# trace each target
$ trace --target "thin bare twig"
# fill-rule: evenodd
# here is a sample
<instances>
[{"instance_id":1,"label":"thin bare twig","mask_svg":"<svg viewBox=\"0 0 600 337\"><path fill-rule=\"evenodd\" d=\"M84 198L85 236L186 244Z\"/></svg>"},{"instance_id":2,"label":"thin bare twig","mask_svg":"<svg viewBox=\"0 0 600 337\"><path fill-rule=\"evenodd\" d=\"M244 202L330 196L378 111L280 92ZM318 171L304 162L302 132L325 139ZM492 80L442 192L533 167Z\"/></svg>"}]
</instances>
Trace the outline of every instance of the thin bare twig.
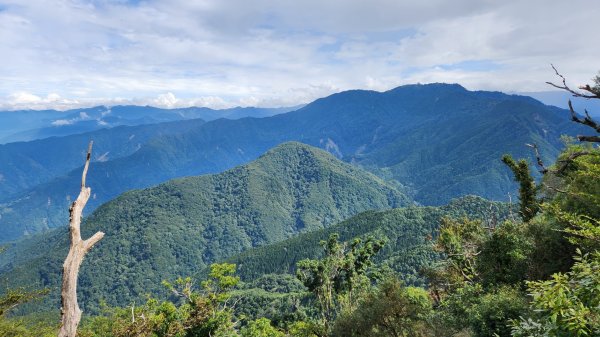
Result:
<instances>
[{"instance_id":1,"label":"thin bare twig","mask_svg":"<svg viewBox=\"0 0 600 337\"><path fill-rule=\"evenodd\" d=\"M555 72L556 75L561 78L562 85L558 85L552 82L545 82L548 84L556 88L564 90L570 92L574 97L591 98L600 98L600 96L594 92L592 88L588 85L578 87L580 90L584 90L593 94L591 95L585 94L572 89L566 84L566 80L564 76L559 73L555 66L552 63L551 66Z\"/></svg>"},{"instance_id":2,"label":"thin bare twig","mask_svg":"<svg viewBox=\"0 0 600 337\"><path fill-rule=\"evenodd\" d=\"M600 95L597 90L589 85L580 86L579 89L590 93L592 94L587 94L574 90L567 85L565 77L559 73L555 66L551 64L552 67L556 75L561 78L562 85L551 82L545 82L548 84L556 88L567 91L575 97L580 97L590 99L594 98L596 99L600 99ZM568 103L572 121L593 128L598 133L600 133L600 126L590 115L587 110L584 110L585 117L581 118L576 112L573 107L571 100L569 100ZM596 135L592 136L578 135L577 138L579 141L586 142L600 143L600 136Z\"/></svg>"},{"instance_id":3,"label":"thin bare twig","mask_svg":"<svg viewBox=\"0 0 600 337\"><path fill-rule=\"evenodd\" d=\"M526 146L533 148L535 153L536 159L537 164L540 168L539 172L543 174L545 174L549 171L548 170L545 166L541 157L537 144L533 143L534 144L526 144Z\"/></svg>"}]
</instances>

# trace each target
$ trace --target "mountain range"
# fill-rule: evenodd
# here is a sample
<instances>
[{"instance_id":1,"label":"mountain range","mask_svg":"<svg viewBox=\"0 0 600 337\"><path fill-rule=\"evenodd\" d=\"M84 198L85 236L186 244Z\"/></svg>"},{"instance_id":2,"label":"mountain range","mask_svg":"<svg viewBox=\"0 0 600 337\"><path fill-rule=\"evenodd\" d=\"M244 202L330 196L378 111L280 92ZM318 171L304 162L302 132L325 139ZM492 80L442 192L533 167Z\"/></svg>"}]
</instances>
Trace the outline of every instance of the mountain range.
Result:
<instances>
[{"instance_id":1,"label":"mountain range","mask_svg":"<svg viewBox=\"0 0 600 337\"><path fill-rule=\"evenodd\" d=\"M200 271L211 263L223 260L246 249L281 241L298 234L320 229L367 210L392 208L411 205L411 201L397 189L374 175L337 159L325 151L299 143L292 142L279 145L252 162L218 174L176 179L148 189L127 192L99 208L87 218L82 228L84 238L100 229L107 235L86 258L80 276L81 293L84 302L99 304L100 294L111 304L122 304L141 299L147 292L156 293L163 289L161 281ZM10 246L6 252L0 255L0 274L12 285L25 284L56 288L60 283L61 265L69 245L65 227L44 233Z\"/></svg>"},{"instance_id":2,"label":"mountain range","mask_svg":"<svg viewBox=\"0 0 600 337\"><path fill-rule=\"evenodd\" d=\"M426 205L441 205L456 197L473 194L494 200L507 200L516 189L511 173L499 160L505 152L517 157L532 158L532 154L526 143L537 143L546 162L551 162L563 146L559 136L563 134L574 135L581 132L581 127L569 121L569 113L565 110L545 105L529 97L482 91L469 91L458 85L444 84L402 86L385 92L357 90L344 92L319 99L295 111L264 118L219 119L208 122L186 121L171 126L160 124L159 129L164 133L148 137L133 146L124 146L114 154L106 148L96 151L100 156L109 151L106 160L94 162L87 179L96 192L88 207L88 211L128 190L148 187L173 178L219 172L250 161L269 149L285 141L298 141L325 149L342 160L362 167L395 184L418 203ZM36 143L12 143L0 148L0 158L19 158L19 161L5 159L0 166L7 187L17 181L27 188L16 189L0 198L0 242L16 239L24 235L66 224L68 205L76 192L81 168L72 166L49 168L53 165L63 166L62 161L42 163L38 159L61 151L61 144L71 144L72 136L41 140ZM97 133L78 134L80 147L68 162L73 163L81 159L85 138L93 139ZM124 130L111 146L120 149L137 127ZM39 174L36 167L55 172L36 185ZM17 168L18 181L4 173ZM29 145L32 151L21 150Z\"/></svg>"},{"instance_id":3,"label":"mountain range","mask_svg":"<svg viewBox=\"0 0 600 337\"><path fill-rule=\"evenodd\" d=\"M245 117L264 117L295 110L302 106L275 108L238 107L217 110L204 107L197 107L166 109L148 106L117 105L112 107L100 106L62 111L53 110L33 111L29 110L23 111L0 111L0 144L21 141L27 141L46 138L53 136L64 136L124 125L131 126L194 119L202 119L208 121L222 118L235 119Z\"/></svg>"}]
</instances>

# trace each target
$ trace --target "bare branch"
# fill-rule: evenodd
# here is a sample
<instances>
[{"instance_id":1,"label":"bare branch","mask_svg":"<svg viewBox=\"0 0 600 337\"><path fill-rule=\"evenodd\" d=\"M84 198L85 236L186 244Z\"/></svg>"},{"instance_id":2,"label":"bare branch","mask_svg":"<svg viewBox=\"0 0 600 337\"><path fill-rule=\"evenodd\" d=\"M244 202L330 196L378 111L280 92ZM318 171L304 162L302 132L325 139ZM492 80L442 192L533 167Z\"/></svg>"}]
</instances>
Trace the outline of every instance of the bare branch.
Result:
<instances>
[{"instance_id":1,"label":"bare branch","mask_svg":"<svg viewBox=\"0 0 600 337\"><path fill-rule=\"evenodd\" d=\"M539 172L543 174L545 174L549 171L548 170L545 166L542 159L541 158L537 144L533 143L535 144L526 144L526 146L533 148L535 153L536 159L537 164L540 168Z\"/></svg>"},{"instance_id":2,"label":"bare branch","mask_svg":"<svg viewBox=\"0 0 600 337\"><path fill-rule=\"evenodd\" d=\"M578 135L577 137L579 141L591 142L600 143L600 136L588 136Z\"/></svg>"},{"instance_id":3,"label":"bare branch","mask_svg":"<svg viewBox=\"0 0 600 337\"><path fill-rule=\"evenodd\" d=\"M84 167L82 175L82 179L81 186L82 189L85 188L86 184L86 179L87 173L89 166L91 155L92 148L93 144L93 141L90 141L88 147L85 164Z\"/></svg>"},{"instance_id":4,"label":"bare branch","mask_svg":"<svg viewBox=\"0 0 600 337\"><path fill-rule=\"evenodd\" d=\"M101 232L98 232L88 239L84 241L84 248L86 252L90 250L94 245L104 237L105 233Z\"/></svg>"},{"instance_id":5,"label":"bare branch","mask_svg":"<svg viewBox=\"0 0 600 337\"><path fill-rule=\"evenodd\" d=\"M587 85L581 86L578 88L581 90L583 90L591 93L596 96L590 98L600 98L600 94L598 94L598 90L596 88L592 88L589 84L585 84Z\"/></svg>"},{"instance_id":6,"label":"bare branch","mask_svg":"<svg viewBox=\"0 0 600 337\"><path fill-rule=\"evenodd\" d=\"M551 64L552 67L556 75L561 79L562 85L549 82L546 83L556 88L567 91L575 97L579 97L591 99L591 98L600 99L600 95L597 89L587 85L581 86L578 88L592 94L591 95L576 91L570 88L566 83L565 77L559 73L555 66ZM579 117L573 107L571 100L569 100L568 103L572 121L593 128L598 133L600 133L600 126L590 115L586 109L584 118ZM600 143L600 136L591 136L577 135L577 140L584 142L589 142Z\"/></svg>"},{"instance_id":7,"label":"bare branch","mask_svg":"<svg viewBox=\"0 0 600 337\"><path fill-rule=\"evenodd\" d=\"M590 95L579 92L572 89L566 84L566 80L564 76L560 74L556 68L552 63L551 66L555 72L556 75L561 78L562 85L558 85L552 82L545 82L548 84L556 88L570 92L574 97L591 98L600 98L600 96L591 90L593 89L588 85L579 87L579 89L587 91L592 93L594 95Z\"/></svg>"},{"instance_id":8,"label":"bare branch","mask_svg":"<svg viewBox=\"0 0 600 337\"><path fill-rule=\"evenodd\" d=\"M571 118L574 122L588 126L594 129L595 131L600 133L600 125L592 119L587 110L585 110L585 114L586 116L582 119L578 117L573 107L570 99L568 102L568 104L571 114Z\"/></svg>"},{"instance_id":9,"label":"bare branch","mask_svg":"<svg viewBox=\"0 0 600 337\"><path fill-rule=\"evenodd\" d=\"M591 152L585 151L581 151L579 152L575 152L571 154L565 159L558 160L557 163L561 163L560 164L556 169L552 170L552 173L559 174L560 174L567 168L570 163L574 161L578 157L591 154Z\"/></svg>"},{"instance_id":10,"label":"bare branch","mask_svg":"<svg viewBox=\"0 0 600 337\"><path fill-rule=\"evenodd\" d=\"M582 151L571 153L567 158L563 159L557 160L558 167L554 169L548 169L544 164L541 158L537 144L526 144L526 146L533 148L535 153L537 164L540 168L539 172L543 174L550 172L556 174L561 174L568 166L571 163L578 157L591 154L591 152L586 151ZM586 136L580 136L583 137L588 137Z\"/></svg>"},{"instance_id":11,"label":"bare branch","mask_svg":"<svg viewBox=\"0 0 600 337\"><path fill-rule=\"evenodd\" d=\"M568 191L557 188L544 183L545 184L541 184L545 187L556 192L565 194L569 194L569 192Z\"/></svg>"}]
</instances>

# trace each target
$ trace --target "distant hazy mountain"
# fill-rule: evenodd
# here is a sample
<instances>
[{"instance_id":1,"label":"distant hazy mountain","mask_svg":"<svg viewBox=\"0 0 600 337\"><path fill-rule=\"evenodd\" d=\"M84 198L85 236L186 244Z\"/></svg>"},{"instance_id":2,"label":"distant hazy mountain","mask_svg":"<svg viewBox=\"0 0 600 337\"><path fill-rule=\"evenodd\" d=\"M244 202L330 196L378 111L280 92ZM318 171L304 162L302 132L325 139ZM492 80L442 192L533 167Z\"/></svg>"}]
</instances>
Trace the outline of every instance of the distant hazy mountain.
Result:
<instances>
[{"instance_id":1,"label":"distant hazy mountain","mask_svg":"<svg viewBox=\"0 0 600 337\"><path fill-rule=\"evenodd\" d=\"M410 200L394 187L374 175L354 166L338 160L327 152L302 144L293 142L279 145L251 163L219 174L173 180L149 189L128 192L97 209L86 221L82 229L85 237L98 230L104 231L106 236L85 259L80 277L82 303L99 303L100 293L111 304L121 304L140 299L147 293L162 290L161 281L201 270L210 263L227 258L248 248L280 241L299 233L323 228L363 211L374 209L385 209L410 205ZM11 246L0 258L0 271L3 276L10 275L10 284L37 284L54 288L60 283L59 275L68 244L65 227Z\"/></svg>"},{"instance_id":2,"label":"distant hazy mountain","mask_svg":"<svg viewBox=\"0 0 600 337\"><path fill-rule=\"evenodd\" d=\"M147 106L115 106L111 107L97 106L97 107L77 109L62 111L49 110L45 111L0 111L0 144L19 141L26 141L47 138L53 136L63 136L81 133L123 125L131 126L200 118L206 121L214 120L220 118L236 119L246 117L267 117L297 109L302 106L274 108L239 107L217 110L201 107L197 107L170 109L164 109Z\"/></svg>"},{"instance_id":3,"label":"distant hazy mountain","mask_svg":"<svg viewBox=\"0 0 600 337\"><path fill-rule=\"evenodd\" d=\"M128 156L140 149L148 140L163 135L181 133L198 127L203 124L204 120L194 120L135 126L122 126L62 137L54 137L46 139L27 142L19 142L0 145L0 202L32 187L49 181L55 178L63 176L70 171L81 166L85 159L85 152L90 139L95 141L93 161L102 162Z\"/></svg>"},{"instance_id":4,"label":"distant hazy mountain","mask_svg":"<svg viewBox=\"0 0 600 337\"><path fill-rule=\"evenodd\" d=\"M385 92L355 90L344 92L320 99L296 111L265 118L220 119L208 122L184 132L152 138L131 155L93 163L87 180L97 194L88 207L88 211L128 190L147 187L175 177L219 172L252 160L268 149L283 142L294 140L322 148L345 161L364 167L380 176L405 186L418 203L432 205L444 204L454 197L473 194L494 200L508 200L508 194L517 191L511 172L499 161L504 152L519 157L533 158L527 143L537 143L546 161L550 163L562 147L560 135L581 133L582 128L569 120L569 113L562 109L548 106L528 97L481 91L471 92L458 85L430 84L404 86ZM0 242L17 238L24 234L66 224L69 198L75 197L82 168L78 168L61 177L4 200L0 208ZM40 152L45 149L43 140L39 145ZM35 160L33 154L25 160ZM5 169L0 162L0 173Z\"/></svg>"},{"instance_id":5,"label":"distant hazy mountain","mask_svg":"<svg viewBox=\"0 0 600 337\"><path fill-rule=\"evenodd\" d=\"M568 101L571 100L576 112L583 114L586 108L592 117L600 118L600 101L598 100L573 97L570 93L563 91L546 91L544 92L526 92L520 94L532 97L546 104L566 109L568 109Z\"/></svg>"}]
</instances>

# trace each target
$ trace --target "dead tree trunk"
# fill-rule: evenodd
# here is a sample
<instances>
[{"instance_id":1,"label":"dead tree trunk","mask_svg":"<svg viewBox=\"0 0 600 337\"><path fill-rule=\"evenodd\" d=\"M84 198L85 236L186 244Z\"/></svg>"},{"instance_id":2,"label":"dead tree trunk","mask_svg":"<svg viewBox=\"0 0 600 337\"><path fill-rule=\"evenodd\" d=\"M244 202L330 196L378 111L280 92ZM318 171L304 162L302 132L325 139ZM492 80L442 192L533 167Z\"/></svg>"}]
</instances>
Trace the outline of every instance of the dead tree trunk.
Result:
<instances>
[{"instance_id":1,"label":"dead tree trunk","mask_svg":"<svg viewBox=\"0 0 600 337\"><path fill-rule=\"evenodd\" d=\"M80 194L70 207L70 249L63 265L63 276L61 297L62 303L62 321L58 336L61 337L75 337L82 313L78 305L77 296L77 282L79 269L82 261L86 253L104 236L104 232L98 232L88 239L84 241L81 237L80 228L82 212L91 194L91 189L85 186L86 177L91 155L92 146L93 142L89 142L85 165L83 170Z\"/></svg>"}]
</instances>

